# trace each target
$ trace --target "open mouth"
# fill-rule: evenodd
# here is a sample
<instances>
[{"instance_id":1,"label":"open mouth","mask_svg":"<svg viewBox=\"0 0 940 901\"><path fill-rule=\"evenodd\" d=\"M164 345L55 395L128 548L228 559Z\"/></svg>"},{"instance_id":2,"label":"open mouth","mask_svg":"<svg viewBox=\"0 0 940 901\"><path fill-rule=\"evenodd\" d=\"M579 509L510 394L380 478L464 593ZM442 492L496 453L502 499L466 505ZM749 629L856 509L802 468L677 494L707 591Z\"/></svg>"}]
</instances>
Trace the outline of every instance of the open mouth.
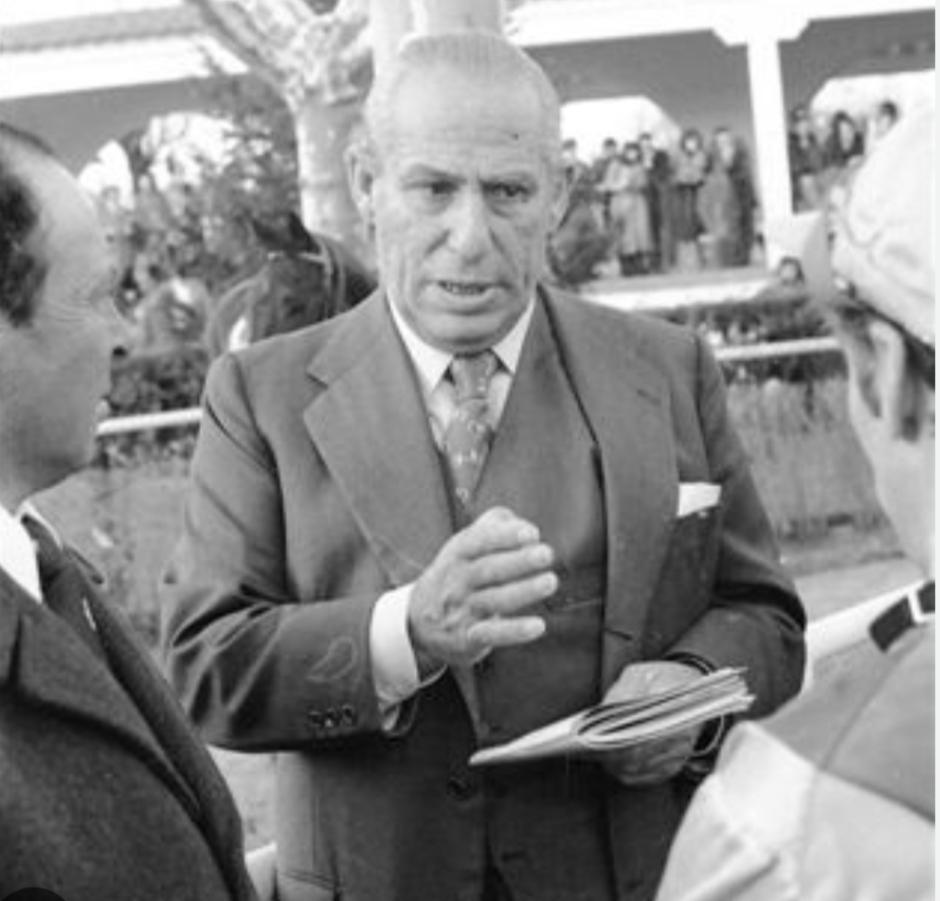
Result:
<instances>
[{"instance_id":1,"label":"open mouth","mask_svg":"<svg viewBox=\"0 0 940 901\"><path fill-rule=\"evenodd\" d=\"M488 282L454 281L442 280L437 283L447 292L458 296L467 297L478 296L484 294L492 287L492 283Z\"/></svg>"}]
</instances>

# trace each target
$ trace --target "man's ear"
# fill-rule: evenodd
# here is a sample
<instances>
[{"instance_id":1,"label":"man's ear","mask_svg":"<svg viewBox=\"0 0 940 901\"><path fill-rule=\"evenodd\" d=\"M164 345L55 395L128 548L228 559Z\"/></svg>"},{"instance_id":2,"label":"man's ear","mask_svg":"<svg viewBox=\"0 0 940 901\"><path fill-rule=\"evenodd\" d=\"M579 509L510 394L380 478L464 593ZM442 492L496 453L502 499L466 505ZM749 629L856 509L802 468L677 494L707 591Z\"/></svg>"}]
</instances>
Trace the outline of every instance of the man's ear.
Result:
<instances>
[{"instance_id":1,"label":"man's ear","mask_svg":"<svg viewBox=\"0 0 940 901\"><path fill-rule=\"evenodd\" d=\"M855 379L859 394L872 416L882 419L890 437L897 439L916 437L921 425L920 420L923 409L923 399L919 384L908 365L907 350L903 337L896 327L879 319L872 319L867 325L867 342L853 341L848 350L851 361L850 376Z\"/></svg>"},{"instance_id":2,"label":"man's ear","mask_svg":"<svg viewBox=\"0 0 940 901\"><path fill-rule=\"evenodd\" d=\"M346 170L352 198L363 220L367 223L371 223L373 217L375 184L376 178L376 165L374 156L364 143L356 142L347 149L345 156Z\"/></svg>"},{"instance_id":3,"label":"man's ear","mask_svg":"<svg viewBox=\"0 0 940 901\"><path fill-rule=\"evenodd\" d=\"M551 208L551 231L557 229L561 223L569 204L569 184L562 167L558 166L554 174L554 178L552 187L553 193Z\"/></svg>"}]
</instances>

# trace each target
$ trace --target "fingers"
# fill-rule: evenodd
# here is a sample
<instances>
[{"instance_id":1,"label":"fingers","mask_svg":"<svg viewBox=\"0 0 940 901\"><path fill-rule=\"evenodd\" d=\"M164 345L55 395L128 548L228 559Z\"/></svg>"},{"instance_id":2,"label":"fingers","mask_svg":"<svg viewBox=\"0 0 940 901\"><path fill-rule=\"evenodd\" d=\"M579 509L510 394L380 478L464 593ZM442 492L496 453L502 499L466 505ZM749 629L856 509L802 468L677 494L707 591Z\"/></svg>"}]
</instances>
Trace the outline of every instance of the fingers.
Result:
<instances>
[{"instance_id":1,"label":"fingers","mask_svg":"<svg viewBox=\"0 0 940 901\"><path fill-rule=\"evenodd\" d=\"M497 586L475 591L469 603L474 614L479 617L510 616L525 608L554 594L558 587L558 576L554 573L549 571L538 573L527 578L519 579Z\"/></svg>"},{"instance_id":2,"label":"fingers","mask_svg":"<svg viewBox=\"0 0 940 901\"><path fill-rule=\"evenodd\" d=\"M619 752L614 752L604 755L603 765L608 772L624 784L636 786L653 784L671 779L681 771L691 757L694 747L694 736L687 734L678 736Z\"/></svg>"},{"instance_id":3,"label":"fingers","mask_svg":"<svg viewBox=\"0 0 940 901\"><path fill-rule=\"evenodd\" d=\"M493 618L479 621L467 629L467 641L483 648L504 647L531 642L541 637L547 628L545 622L541 617L533 616L522 617L518 616L506 619Z\"/></svg>"},{"instance_id":4,"label":"fingers","mask_svg":"<svg viewBox=\"0 0 940 901\"><path fill-rule=\"evenodd\" d=\"M510 551L539 541L539 530L535 525L519 517L506 508L494 507L486 511L470 525L454 536L450 543L454 553L466 559L473 559L502 551Z\"/></svg>"}]
</instances>

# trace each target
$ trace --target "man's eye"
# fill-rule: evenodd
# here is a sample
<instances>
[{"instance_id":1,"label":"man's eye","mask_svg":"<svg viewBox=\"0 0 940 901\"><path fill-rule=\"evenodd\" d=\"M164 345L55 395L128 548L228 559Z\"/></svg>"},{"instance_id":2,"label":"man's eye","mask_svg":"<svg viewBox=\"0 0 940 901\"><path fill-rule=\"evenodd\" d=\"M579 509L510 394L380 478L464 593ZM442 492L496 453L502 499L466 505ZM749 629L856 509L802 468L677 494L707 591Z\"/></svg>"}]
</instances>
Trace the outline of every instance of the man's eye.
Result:
<instances>
[{"instance_id":1,"label":"man's eye","mask_svg":"<svg viewBox=\"0 0 940 901\"><path fill-rule=\"evenodd\" d=\"M531 191L527 185L510 182L500 182L492 184L487 191L493 200L504 203L509 202L518 202L526 200L531 195Z\"/></svg>"},{"instance_id":2,"label":"man's eye","mask_svg":"<svg viewBox=\"0 0 940 901\"><path fill-rule=\"evenodd\" d=\"M454 192L455 188L454 183L443 180L435 180L421 183L416 186L419 191L427 197L437 199L449 197Z\"/></svg>"}]
</instances>

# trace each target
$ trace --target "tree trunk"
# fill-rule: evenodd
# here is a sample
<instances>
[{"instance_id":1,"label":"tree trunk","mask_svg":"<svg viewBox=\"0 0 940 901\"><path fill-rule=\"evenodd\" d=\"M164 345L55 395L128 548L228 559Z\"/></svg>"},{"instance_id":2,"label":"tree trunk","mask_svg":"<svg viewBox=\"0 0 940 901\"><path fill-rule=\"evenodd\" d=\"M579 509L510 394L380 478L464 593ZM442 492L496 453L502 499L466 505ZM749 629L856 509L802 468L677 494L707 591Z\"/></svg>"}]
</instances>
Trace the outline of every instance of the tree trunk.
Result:
<instances>
[{"instance_id":1,"label":"tree trunk","mask_svg":"<svg viewBox=\"0 0 940 901\"><path fill-rule=\"evenodd\" d=\"M339 240L352 250L363 255L365 243L358 214L353 203L347 183L344 154L351 132L360 120L361 103L357 102L341 103L324 103L321 93L309 93L293 108L297 139L298 169L302 219L308 229L326 234Z\"/></svg>"},{"instance_id":2,"label":"tree trunk","mask_svg":"<svg viewBox=\"0 0 940 901\"><path fill-rule=\"evenodd\" d=\"M409 34L430 34L461 30L483 30L502 33L504 21L503 0L370 0L370 26L372 35L375 72L382 71L396 52L402 40Z\"/></svg>"}]
</instances>

